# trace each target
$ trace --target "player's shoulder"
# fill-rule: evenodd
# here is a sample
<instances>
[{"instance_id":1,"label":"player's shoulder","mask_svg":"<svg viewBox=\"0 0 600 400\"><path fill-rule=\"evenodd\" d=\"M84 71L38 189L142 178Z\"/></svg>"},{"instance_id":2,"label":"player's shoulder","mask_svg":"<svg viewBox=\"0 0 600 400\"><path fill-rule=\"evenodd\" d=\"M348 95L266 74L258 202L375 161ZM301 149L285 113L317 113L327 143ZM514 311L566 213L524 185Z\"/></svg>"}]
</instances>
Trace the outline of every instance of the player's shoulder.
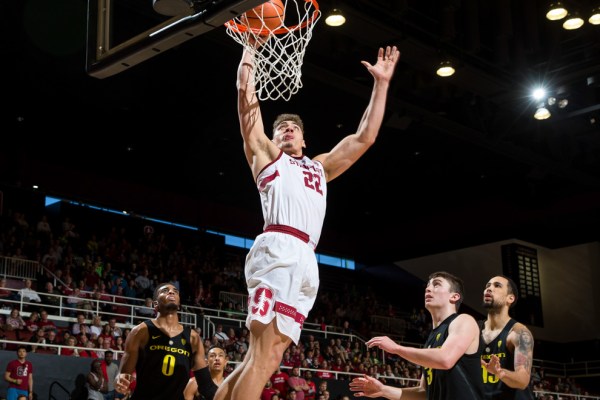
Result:
<instances>
[{"instance_id":1,"label":"player's shoulder","mask_svg":"<svg viewBox=\"0 0 600 400\"><path fill-rule=\"evenodd\" d=\"M149 329L148 325L144 322L141 322L133 328L130 332L128 336L139 337L148 336Z\"/></svg>"},{"instance_id":2,"label":"player's shoulder","mask_svg":"<svg viewBox=\"0 0 600 400\"><path fill-rule=\"evenodd\" d=\"M451 321L450 325L463 327L469 329L473 329L477 331L477 334L479 334L480 327L478 323L475 318L471 315L466 313L462 313L457 315L455 319Z\"/></svg>"},{"instance_id":3,"label":"player's shoulder","mask_svg":"<svg viewBox=\"0 0 600 400\"><path fill-rule=\"evenodd\" d=\"M515 323L512 327L509 333L509 336L511 333L516 335L527 334L532 335L531 332L528 327L524 324L519 322L515 322Z\"/></svg>"}]
</instances>

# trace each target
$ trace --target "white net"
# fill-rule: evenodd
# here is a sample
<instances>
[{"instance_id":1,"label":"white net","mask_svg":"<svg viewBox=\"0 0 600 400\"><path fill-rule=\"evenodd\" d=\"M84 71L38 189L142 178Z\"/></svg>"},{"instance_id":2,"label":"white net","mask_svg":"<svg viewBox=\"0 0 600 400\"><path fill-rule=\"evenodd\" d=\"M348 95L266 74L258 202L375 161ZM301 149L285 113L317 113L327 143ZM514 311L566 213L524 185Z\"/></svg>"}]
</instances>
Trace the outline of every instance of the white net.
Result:
<instances>
[{"instance_id":1,"label":"white net","mask_svg":"<svg viewBox=\"0 0 600 400\"><path fill-rule=\"evenodd\" d=\"M269 28L265 22L266 18L259 18L256 25L250 27L244 14L229 21L225 24L227 33L237 42L245 47L253 54L255 67L254 72L254 82L259 100L272 100L283 99L287 101L302 88L302 75L301 70L307 45L311 39L314 26L321 16L316 0L282 0L284 7L284 19L282 24L275 28Z\"/></svg>"}]
</instances>

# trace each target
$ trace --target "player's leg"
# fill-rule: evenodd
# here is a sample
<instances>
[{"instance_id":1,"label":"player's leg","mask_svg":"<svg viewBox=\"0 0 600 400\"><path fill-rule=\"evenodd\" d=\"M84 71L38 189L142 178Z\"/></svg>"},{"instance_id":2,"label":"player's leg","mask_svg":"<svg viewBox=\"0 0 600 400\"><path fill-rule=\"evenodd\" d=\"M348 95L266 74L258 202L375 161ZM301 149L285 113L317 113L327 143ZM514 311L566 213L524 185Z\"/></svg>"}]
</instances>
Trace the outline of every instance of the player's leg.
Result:
<instances>
[{"instance_id":1,"label":"player's leg","mask_svg":"<svg viewBox=\"0 0 600 400\"><path fill-rule=\"evenodd\" d=\"M291 339L280 332L277 327L277 322L274 318L269 324L265 325L257 321L253 321L250 328L251 334L251 340L247 356L248 361L245 367L239 376L231 394L231 400L253 399L260 398L261 393L266 383L280 364L284 353L291 343Z\"/></svg>"}]
</instances>

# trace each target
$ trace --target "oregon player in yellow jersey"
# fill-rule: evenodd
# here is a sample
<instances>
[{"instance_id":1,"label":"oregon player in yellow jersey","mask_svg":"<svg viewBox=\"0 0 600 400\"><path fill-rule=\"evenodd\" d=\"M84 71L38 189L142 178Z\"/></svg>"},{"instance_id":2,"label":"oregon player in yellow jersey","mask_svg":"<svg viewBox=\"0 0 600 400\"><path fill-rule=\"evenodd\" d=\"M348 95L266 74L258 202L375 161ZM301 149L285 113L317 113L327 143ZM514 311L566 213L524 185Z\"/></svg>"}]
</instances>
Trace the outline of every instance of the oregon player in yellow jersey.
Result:
<instances>
[{"instance_id":1,"label":"oregon player in yellow jersey","mask_svg":"<svg viewBox=\"0 0 600 400\"><path fill-rule=\"evenodd\" d=\"M368 348L377 347L389 353L396 354L409 361L424 368L419 387L400 388L386 385L373 377L367 375L351 380L350 389L356 396L381 397L396 400L403 398L435 400L482 400L484 396L480 373L480 337L477 323L471 315L457 313L464 297L463 283L461 279L447 272L441 271L430 274L425 293L425 307L431 315L433 328L423 348L408 347L396 343L388 337L375 337L366 342Z\"/></svg>"},{"instance_id":2,"label":"oregon player in yellow jersey","mask_svg":"<svg viewBox=\"0 0 600 400\"><path fill-rule=\"evenodd\" d=\"M533 354L533 336L526 326L516 321L509 316L509 310L516 304L518 297L518 290L516 285L510 278L503 276L495 276L489 280L484 291L483 306L488 310L487 319L481 323L481 353L482 375L484 385L485 399L522 400L534 400L534 395L530 385Z\"/></svg>"},{"instance_id":3,"label":"oregon player in yellow jersey","mask_svg":"<svg viewBox=\"0 0 600 400\"><path fill-rule=\"evenodd\" d=\"M156 318L141 323L132 329L125 342L125 352L120 363L120 370L115 387L118 393L128 393L130 382L128 378L135 370L137 382L131 400L168 399L184 399L183 393L192 369L197 380L201 384L200 389L202 394L206 399L211 400L217 387L212 381L208 369L202 340L197 332L179 323L178 314L180 303L179 291L169 282L157 286L153 298L153 303L156 313Z\"/></svg>"}]
</instances>

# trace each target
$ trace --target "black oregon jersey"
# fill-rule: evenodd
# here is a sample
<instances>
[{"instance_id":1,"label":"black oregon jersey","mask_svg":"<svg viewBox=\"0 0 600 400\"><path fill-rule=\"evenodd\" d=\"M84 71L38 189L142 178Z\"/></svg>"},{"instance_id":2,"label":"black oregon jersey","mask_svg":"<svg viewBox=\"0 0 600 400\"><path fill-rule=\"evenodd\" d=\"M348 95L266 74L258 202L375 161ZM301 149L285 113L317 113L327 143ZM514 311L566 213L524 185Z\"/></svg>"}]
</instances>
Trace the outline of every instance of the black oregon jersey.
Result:
<instances>
[{"instance_id":1,"label":"black oregon jersey","mask_svg":"<svg viewBox=\"0 0 600 400\"><path fill-rule=\"evenodd\" d=\"M425 375L427 394L427 400L481 400L484 398L483 391L483 384L479 378L481 369L480 356L478 351L471 355L465 354L461 356L455 365L451 368L447 370L424 368L423 372ZM459 315L455 313L448 317L437 327L431 332L425 344L425 348L440 348L448 336L448 330L450 323Z\"/></svg>"},{"instance_id":2,"label":"black oregon jersey","mask_svg":"<svg viewBox=\"0 0 600 400\"><path fill-rule=\"evenodd\" d=\"M179 335L171 338L164 334L151 320L144 321L148 328L149 340L146 346L140 351L136 367L136 386L132 396L132 400L171 399L184 399L183 394L186 385L189 379L192 362L192 347L190 342L191 328L185 327Z\"/></svg>"},{"instance_id":3,"label":"black oregon jersey","mask_svg":"<svg viewBox=\"0 0 600 400\"><path fill-rule=\"evenodd\" d=\"M481 351L481 358L488 363L492 355L497 355L499 359L502 368L514 371L514 355L509 352L507 345L507 338L512 328L517 321L510 319L496 338L489 343L485 343L483 339L483 335L480 335L481 341L480 347ZM485 395L485 399L522 400L532 400L535 398L530 386L523 390L511 388L505 384L493 374L488 372L482 365L482 372ZM482 332L484 327L484 320L480 324Z\"/></svg>"}]
</instances>

